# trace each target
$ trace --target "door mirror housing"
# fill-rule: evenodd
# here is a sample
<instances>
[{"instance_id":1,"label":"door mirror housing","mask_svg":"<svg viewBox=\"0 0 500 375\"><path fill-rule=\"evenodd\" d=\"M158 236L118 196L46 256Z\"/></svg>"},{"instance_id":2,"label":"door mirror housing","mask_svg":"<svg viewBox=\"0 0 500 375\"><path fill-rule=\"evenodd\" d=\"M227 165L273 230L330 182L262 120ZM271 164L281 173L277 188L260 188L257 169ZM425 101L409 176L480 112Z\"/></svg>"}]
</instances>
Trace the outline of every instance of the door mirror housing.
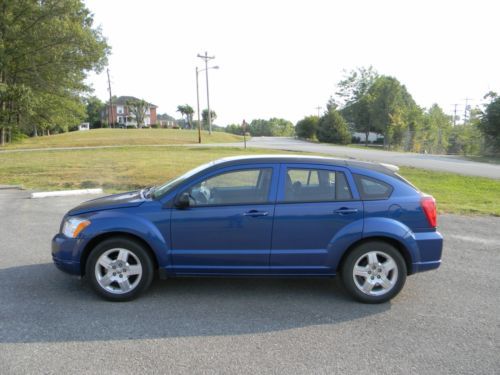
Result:
<instances>
[{"instance_id":1,"label":"door mirror housing","mask_svg":"<svg viewBox=\"0 0 500 375\"><path fill-rule=\"evenodd\" d=\"M184 209L189 207L190 206L190 202L189 193L185 192L180 195L177 198L175 202L175 207L179 209Z\"/></svg>"}]
</instances>

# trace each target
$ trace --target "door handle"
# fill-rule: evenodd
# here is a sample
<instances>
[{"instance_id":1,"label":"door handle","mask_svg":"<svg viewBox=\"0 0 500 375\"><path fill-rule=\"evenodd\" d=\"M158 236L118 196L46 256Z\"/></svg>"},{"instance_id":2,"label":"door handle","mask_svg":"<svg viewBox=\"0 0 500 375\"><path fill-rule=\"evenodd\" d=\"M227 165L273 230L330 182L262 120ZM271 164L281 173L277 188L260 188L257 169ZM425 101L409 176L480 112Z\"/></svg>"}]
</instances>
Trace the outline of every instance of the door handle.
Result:
<instances>
[{"instance_id":1,"label":"door handle","mask_svg":"<svg viewBox=\"0 0 500 375\"><path fill-rule=\"evenodd\" d=\"M358 212L358 209L354 208L351 208L344 207L334 210L335 215L336 214L343 215L349 214L353 214Z\"/></svg>"},{"instance_id":2,"label":"door handle","mask_svg":"<svg viewBox=\"0 0 500 375\"><path fill-rule=\"evenodd\" d=\"M243 213L243 216L257 217L262 216L267 216L269 213L266 211L250 210L250 211Z\"/></svg>"}]
</instances>

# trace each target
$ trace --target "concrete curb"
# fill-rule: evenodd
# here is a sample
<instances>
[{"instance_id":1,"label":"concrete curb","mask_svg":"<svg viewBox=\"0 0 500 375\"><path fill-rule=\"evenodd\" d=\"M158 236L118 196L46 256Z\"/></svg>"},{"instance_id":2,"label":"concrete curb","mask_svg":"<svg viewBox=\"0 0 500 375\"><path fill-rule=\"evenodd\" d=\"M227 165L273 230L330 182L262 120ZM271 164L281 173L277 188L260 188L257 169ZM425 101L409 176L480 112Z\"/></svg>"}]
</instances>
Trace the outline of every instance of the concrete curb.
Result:
<instances>
[{"instance_id":1,"label":"concrete curb","mask_svg":"<svg viewBox=\"0 0 500 375\"><path fill-rule=\"evenodd\" d=\"M23 190L22 186L20 185L1 185L0 183L0 190L11 190L9 189Z\"/></svg>"},{"instance_id":2,"label":"concrete curb","mask_svg":"<svg viewBox=\"0 0 500 375\"><path fill-rule=\"evenodd\" d=\"M37 192L31 193L31 198L41 198L52 197L73 196L77 195L96 194L102 194L103 190L101 188L95 188L97 189L92 189L70 190L61 191L41 192Z\"/></svg>"}]
</instances>

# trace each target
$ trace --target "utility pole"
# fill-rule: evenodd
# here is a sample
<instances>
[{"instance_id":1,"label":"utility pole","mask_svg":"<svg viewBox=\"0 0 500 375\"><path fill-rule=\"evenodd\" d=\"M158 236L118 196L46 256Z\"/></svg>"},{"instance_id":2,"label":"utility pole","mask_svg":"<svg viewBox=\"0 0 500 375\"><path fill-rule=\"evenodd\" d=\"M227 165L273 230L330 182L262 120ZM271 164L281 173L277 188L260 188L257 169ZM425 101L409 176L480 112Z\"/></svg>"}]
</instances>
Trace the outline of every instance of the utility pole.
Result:
<instances>
[{"instance_id":1,"label":"utility pole","mask_svg":"<svg viewBox=\"0 0 500 375\"><path fill-rule=\"evenodd\" d=\"M208 117L209 132L210 136L212 133L211 112L210 108L209 93L208 71L208 61L213 59L216 57L214 56L208 56L208 54L205 50L205 55L202 55L198 54L197 56L205 61L206 82L207 96Z\"/></svg>"},{"instance_id":2,"label":"utility pole","mask_svg":"<svg viewBox=\"0 0 500 375\"><path fill-rule=\"evenodd\" d=\"M321 106L319 106L314 108L318 110L317 111L318 115L317 115L319 119L320 115Z\"/></svg>"},{"instance_id":3,"label":"utility pole","mask_svg":"<svg viewBox=\"0 0 500 375\"><path fill-rule=\"evenodd\" d=\"M456 125L457 109L458 104L453 104L454 108L453 123L454 128Z\"/></svg>"},{"instance_id":4,"label":"utility pole","mask_svg":"<svg viewBox=\"0 0 500 375\"><path fill-rule=\"evenodd\" d=\"M112 112L113 108L112 101L112 93L110 80L109 69L107 69L108 86L109 94L109 108L108 119L110 128L114 127L113 126L113 116Z\"/></svg>"},{"instance_id":5,"label":"utility pole","mask_svg":"<svg viewBox=\"0 0 500 375\"><path fill-rule=\"evenodd\" d=\"M199 95L199 89L198 76L199 70L198 72L198 67L196 67L196 84L197 102L197 109L198 127L198 141L201 145L201 127L200 114Z\"/></svg>"},{"instance_id":6,"label":"utility pole","mask_svg":"<svg viewBox=\"0 0 500 375\"><path fill-rule=\"evenodd\" d=\"M468 103L471 99L466 97L464 100L465 100L464 117L464 125L466 125L467 121L467 117Z\"/></svg>"}]
</instances>

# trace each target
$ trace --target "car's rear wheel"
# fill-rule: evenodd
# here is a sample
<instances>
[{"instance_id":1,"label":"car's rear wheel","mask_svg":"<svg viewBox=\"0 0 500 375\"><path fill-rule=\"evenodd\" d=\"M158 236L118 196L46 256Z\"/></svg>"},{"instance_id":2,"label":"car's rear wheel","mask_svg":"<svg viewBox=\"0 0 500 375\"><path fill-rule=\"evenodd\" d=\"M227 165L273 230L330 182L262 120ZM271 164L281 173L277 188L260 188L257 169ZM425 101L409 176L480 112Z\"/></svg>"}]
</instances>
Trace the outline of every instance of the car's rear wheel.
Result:
<instances>
[{"instance_id":1,"label":"car's rear wheel","mask_svg":"<svg viewBox=\"0 0 500 375\"><path fill-rule=\"evenodd\" d=\"M86 265L86 273L94 290L100 295L108 300L117 301L125 301L133 299L149 287L153 278L153 264L149 255L142 245L134 241L124 238L112 238L99 243L91 252Z\"/></svg>"},{"instance_id":2,"label":"car's rear wheel","mask_svg":"<svg viewBox=\"0 0 500 375\"><path fill-rule=\"evenodd\" d=\"M382 303L388 301L398 294L404 285L407 273L406 264L400 252L390 244L379 241L371 241L358 246L349 253L343 264L341 271L343 283L349 293L357 300L366 303Z\"/></svg>"}]
</instances>

